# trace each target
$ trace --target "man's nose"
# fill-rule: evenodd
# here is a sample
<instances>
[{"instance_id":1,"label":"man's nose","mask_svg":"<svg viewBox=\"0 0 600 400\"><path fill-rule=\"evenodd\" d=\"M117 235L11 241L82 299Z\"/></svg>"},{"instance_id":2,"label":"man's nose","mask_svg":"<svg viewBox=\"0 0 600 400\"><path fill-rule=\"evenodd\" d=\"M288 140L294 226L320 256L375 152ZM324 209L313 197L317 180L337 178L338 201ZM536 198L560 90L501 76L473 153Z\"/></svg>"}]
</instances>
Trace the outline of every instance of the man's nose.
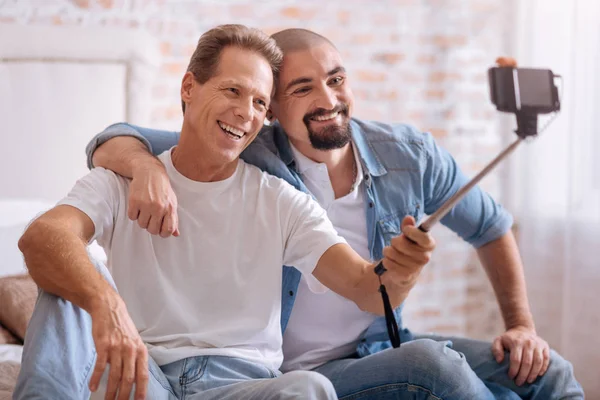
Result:
<instances>
[{"instance_id":1,"label":"man's nose","mask_svg":"<svg viewBox=\"0 0 600 400\"><path fill-rule=\"evenodd\" d=\"M337 104L337 97L335 92L328 87L325 87L320 91L319 96L316 102L315 106L327 110L331 110L335 108Z\"/></svg>"},{"instance_id":2,"label":"man's nose","mask_svg":"<svg viewBox=\"0 0 600 400\"><path fill-rule=\"evenodd\" d=\"M239 101L234 110L234 114L238 117L243 121L252 121L254 111L252 105L252 99L243 99Z\"/></svg>"}]
</instances>

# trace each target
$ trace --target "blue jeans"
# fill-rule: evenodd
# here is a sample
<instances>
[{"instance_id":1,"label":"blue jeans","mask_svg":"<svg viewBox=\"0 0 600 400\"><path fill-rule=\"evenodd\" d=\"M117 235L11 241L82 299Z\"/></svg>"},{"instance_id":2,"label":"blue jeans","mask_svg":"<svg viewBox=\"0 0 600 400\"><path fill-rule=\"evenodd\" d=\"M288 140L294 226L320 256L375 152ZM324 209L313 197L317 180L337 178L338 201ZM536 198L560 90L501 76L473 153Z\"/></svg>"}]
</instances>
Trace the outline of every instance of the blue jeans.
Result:
<instances>
[{"instance_id":1,"label":"blue jeans","mask_svg":"<svg viewBox=\"0 0 600 400\"><path fill-rule=\"evenodd\" d=\"M92 333L92 320L87 312L65 300L40 290L36 305L26 333L21 369L12 399L34 400L39 399L52 400L87 399L91 396L88 384L94 367L96 356ZM147 399L156 400L188 399L221 400L253 399L257 400L276 399L338 399L330 381L321 374L311 371L296 371L285 374L239 358L213 356L187 358L160 367L149 358L149 378ZM91 398L104 399L108 371L105 371L100 388ZM107 270L101 263L95 263L97 269L114 287L114 283Z\"/></svg>"},{"instance_id":2,"label":"blue jeans","mask_svg":"<svg viewBox=\"0 0 600 400\"><path fill-rule=\"evenodd\" d=\"M362 358L351 358L335 360L313 370L327 376L332 381L340 400L373 399L381 400L410 399L444 400L457 399L530 399L541 400L564 399L584 399L583 390L574 378L572 365L555 352L551 350L551 360L548 371L531 384L525 384L519 388L508 376L509 360L508 352L502 364L497 363L491 354L491 343L463 338L446 338L435 336L417 336L414 341L403 343L400 348L384 350L378 353Z\"/></svg>"}]
</instances>

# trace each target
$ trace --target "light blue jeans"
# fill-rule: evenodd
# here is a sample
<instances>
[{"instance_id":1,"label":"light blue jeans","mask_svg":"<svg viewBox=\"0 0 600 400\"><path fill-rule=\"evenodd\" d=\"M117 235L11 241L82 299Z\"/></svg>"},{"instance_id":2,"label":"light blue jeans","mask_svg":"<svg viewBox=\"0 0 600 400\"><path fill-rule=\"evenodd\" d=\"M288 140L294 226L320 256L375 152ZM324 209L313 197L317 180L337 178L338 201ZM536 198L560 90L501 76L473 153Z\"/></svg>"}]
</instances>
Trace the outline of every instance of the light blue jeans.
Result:
<instances>
[{"instance_id":1,"label":"light blue jeans","mask_svg":"<svg viewBox=\"0 0 600 400\"><path fill-rule=\"evenodd\" d=\"M41 290L26 334L21 369L13 396L14 400L54 400L87 399L91 396L88 384L94 367L96 356L92 334L92 322L88 313L69 302ZM154 400L190 399L223 400L251 399L255 400L282 399L338 399L330 381L321 374L311 371L296 371L284 374L245 360L231 357L204 356L188 358L159 367L153 360L149 360L149 378L147 399ZM93 397L103 399L108 373L106 370L100 387ZM101 263L95 263L96 267L114 287L114 283L107 270Z\"/></svg>"},{"instance_id":2,"label":"light blue jeans","mask_svg":"<svg viewBox=\"0 0 600 400\"><path fill-rule=\"evenodd\" d=\"M372 400L413 399L433 400L468 399L529 399L542 400L565 399L584 399L583 390L574 377L572 365L555 352L551 350L551 360L548 371L531 384L525 384L519 387L508 377L509 357L508 352L503 362L498 365L491 352L491 343L463 338L447 338L436 336L417 336L415 340L404 343L397 349L388 349L363 358L351 358L332 361L313 370L326 376L332 381L340 400Z\"/></svg>"},{"instance_id":3,"label":"light blue jeans","mask_svg":"<svg viewBox=\"0 0 600 400\"><path fill-rule=\"evenodd\" d=\"M508 377L508 361L498 365L492 356L490 343L458 338L423 337L404 343L397 349L389 349L361 359L350 358L332 361L312 371L297 371L285 374L237 358L221 357L192 357L160 367L153 360L149 360L149 376L148 399L317 399L336 399L336 394L341 399L376 399L380 400L403 399L516 399L521 398L545 400L558 399L583 399L583 393L573 374L572 366L555 352L551 352L551 362L547 373L532 384L518 387ZM96 358L91 331L91 319L88 313L68 302L41 290L26 335L21 369L13 399L43 399L87 399L90 394L88 384ZM104 266L96 262L97 268L114 287L112 279Z\"/></svg>"}]
</instances>

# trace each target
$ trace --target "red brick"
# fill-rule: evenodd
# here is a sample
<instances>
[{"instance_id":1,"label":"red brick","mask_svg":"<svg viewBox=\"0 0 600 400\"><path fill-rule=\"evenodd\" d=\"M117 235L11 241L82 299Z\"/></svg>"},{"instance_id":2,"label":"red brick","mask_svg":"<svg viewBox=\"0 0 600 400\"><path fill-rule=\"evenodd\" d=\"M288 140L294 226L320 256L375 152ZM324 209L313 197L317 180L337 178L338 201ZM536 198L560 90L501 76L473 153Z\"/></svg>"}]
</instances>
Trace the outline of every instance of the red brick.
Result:
<instances>
[{"instance_id":1,"label":"red brick","mask_svg":"<svg viewBox=\"0 0 600 400\"><path fill-rule=\"evenodd\" d=\"M112 8L114 5L114 0L96 0L98 4L100 4L103 8L108 9Z\"/></svg>"},{"instance_id":2,"label":"red brick","mask_svg":"<svg viewBox=\"0 0 600 400\"><path fill-rule=\"evenodd\" d=\"M232 17L237 19L240 18L251 18L255 17L256 9L256 4L235 4L229 7L229 12Z\"/></svg>"},{"instance_id":3,"label":"red brick","mask_svg":"<svg viewBox=\"0 0 600 400\"><path fill-rule=\"evenodd\" d=\"M359 45L370 44L374 42L375 40L375 35L368 33L364 34L359 34L353 35L351 39L351 43L354 45Z\"/></svg>"},{"instance_id":4,"label":"red brick","mask_svg":"<svg viewBox=\"0 0 600 400\"><path fill-rule=\"evenodd\" d=\"M72 3L78 7L86 9L90 7L90 0L71 0Z\"/></svg>"},{"instance_id":5,"label":"red brick","mask_svg":"<svg viewBox=\"0 0 600 400\"><path fill-rule=\"evenodd\" d=\"M438 309L433 309L430 308L426 309L422 309L414 313L413 316L419 318L427 319L441 316L441 311Z\"/></svg>"},{"instance_id":6,"label":"red brick","mask_svg":"<svg viewBox=\"0 0 600 400\"><path fill-rule=\"evenodd\" d=\"M384 90L377 93L376 92L375 98L378 100L393 101L398 99L398 92L395 90Z\"/></svg>"},{"instance_id":7,"label":"red brick","mask_svg":"<svg viewBox=\"0 0 600 400\"><path fill-rule=\"evenodd\" d=\"M462 80L462 76L458 73L454 72L440 71L436 71L431 73L430 73L428 77L428 81L432 83L440 83L450 81L460 81Z\"/></svg>"},{"instance_id":8,"label":"red brick","mask_svg":"<svg viewBox=\"0 0 600 400\"><path fill-rule=\"evenodd\" d=\"M293 19L308 20L312 19L316 14L316 9L309 9L297 7L286 7L281 10L280 14L284 17Z\"/></svg>"},{"instance_id":9,"label":"red brick","mask_svg":"<svg viewBox=\"0 0 600 400\"><path fill-rule=\"evenodd\" d=\"M387 80L387 76L386 74L382 72L378 72L367 70L360 70L356 71L356 76L358 81L369 82L382 82Z\"/></svg>"},{"instance_id":10,"label":"red brick","mask_svg":"<svg viewBox=\"0 0 600 400\"><path fill-rule=\"evenodd\" d=\"M389 65L394 65L403 60L404 60L405 56L404 54L398 53L377 53L373 55L373 61L386 64Z\"/></svg>"},{"instance_id":11,"label":"red brick","mask_svg":"<svg viewBox=\"0 0 600 400\"><path fill-rule=\"evenodd\" d=\"M337 20L339 24L345 25L349 22L351 17L351 13L348 11L338 11L337 16Z\"/></svg>"},{"instance_id":12,"label":"red brick","mask_svg":"<svg viewBox=\"0 0 600 400\"><path fill-rule=\"evenodd\" d=\"M436 128L429 128L424 131L431 133L436 139L441 139L448 136L448 132L446 129Z\"/></svg>"},{"instance_id":13,"label":"red brick","mask_svg":"<svg viewBox=\"0 0 600 400\"><path fill-rule=\"evenodd\" d=\"M467 39L465 36L449 35L435 35L431 36L421 37L420 42L426 45L431 44L439 48L444 49L461 46L467 44Z\"/></svg>"},{"instance_id":14,"label":"red brick","mask_svg":"<svg viewBox=\"0 0 600 400\"><path fill-rule=\"evenodd\" d=\"M162 69L163 72L169 75L174 75L176 76L183 75L186 69L186 65L182 63L165 63L167 64L163 64Z\"/></svg>"},{"instance_id":15,"label":"red brick","mask_svg":"<svg viewBox=\"0 0 600 400\"><path fill-rule=\"evenodd\" d=\"M418 55L417 61L419 64L426 65L430 65L435 64L437 60L435 55L429 54L423 54L419 56Z\"/></svg>"},{"instance_id":16,"label":"red brick","mask_svg":"<svg viewBox=\"0 0 600 400\"><path fill-rule=\"evenodd\" d=\"M423 91L423 94L426 100L442 100L445 98L445 94L446 94L444 90L436 89L431 89Z\"/></svg>"},{"instance_id":17,"label":"red brick","mask_svg":"<svg viewBox=\"0 0 600 400\"><path fill-rule=\"evenodd\" d=\"M162 42L160 45L160 50L162 55L164 56L168 56L172 54L172 47L171 43L167 42Z\"/></svg>"}]
</instances>

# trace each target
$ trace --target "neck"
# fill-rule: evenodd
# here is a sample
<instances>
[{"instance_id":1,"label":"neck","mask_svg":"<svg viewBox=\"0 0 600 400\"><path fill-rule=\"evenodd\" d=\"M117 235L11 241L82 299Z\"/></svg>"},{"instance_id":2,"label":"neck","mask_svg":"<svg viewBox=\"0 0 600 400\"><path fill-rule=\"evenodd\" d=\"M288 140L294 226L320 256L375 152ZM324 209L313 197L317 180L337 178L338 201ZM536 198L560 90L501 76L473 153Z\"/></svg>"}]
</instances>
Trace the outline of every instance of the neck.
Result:
<instances>
[{"instance_id":1,"label":"neck","mask_svg":"<svg viewBox=\"0 0 600 400\"><path fill-rule=\"evenodd\" d=\"M232 176L236 169L238 160L237 158L233 161L225 163L216 160L208 154L205 147L195 139L193 133L188 133L184 127L182 130L180 140L178 145L173 151L171 155L172 163L176 170L188 179L200 182L212 182L224 180Z\"/></svg>"},{"instance_id":2,"label":"neck","mask_svg":"<svg viewBox=\"0 0 600 400\"><path fill-rule=\"evenodd\" d=\"M354 151L351 142L339 149L327 150L320 150L314 149L310 143L291 141L295 148L308 158L316 162L326 164L329 176L334 192L336 199L347 195L350 191L356 179L356 169Z\"/></svg>"}]
</instances>

